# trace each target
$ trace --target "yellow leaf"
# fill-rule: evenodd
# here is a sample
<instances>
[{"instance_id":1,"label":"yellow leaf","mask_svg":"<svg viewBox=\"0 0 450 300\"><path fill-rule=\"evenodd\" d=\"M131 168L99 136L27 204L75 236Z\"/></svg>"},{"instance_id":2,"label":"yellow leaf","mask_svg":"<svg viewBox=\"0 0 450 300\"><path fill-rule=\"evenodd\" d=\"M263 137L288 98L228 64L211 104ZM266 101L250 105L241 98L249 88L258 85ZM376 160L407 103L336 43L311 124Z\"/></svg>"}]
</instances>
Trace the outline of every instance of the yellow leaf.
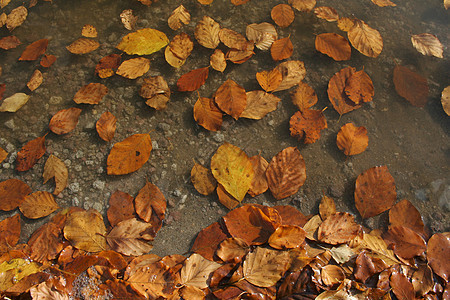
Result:
<instances>
[{"instance_id":1,"label":"yellow leaf","mask_svg":"<svg viewBox=\"0 0 450 300\"><path fill-rule=\"evenodd\" d=\"M21 108L22 106L26 104L30 97L30 96L23 93L17 93L5 99L1 102L0 108L0 112L15 112Z\"/></svg>"},{"instance_id":2,"label":"yellow leaf","mask_svg":"<svg viewBox=\"0 0 450 300\"><path fill-rule=\"evenodd\" d=\"M4 291L8 289L27 276L39 272L41 268L36 262L31 261L28 259L18 258L14 258L9 261L5 261L0 264L0 290Z\"/></svg>"},{"instance_id":3,"label":"yellow leaf","mask_svg":"<svg viewBox=\"0 0 450 300\"><path fill-rule=\"evenodd\" d=\"M260 119L269 113L277 109L279 101L281 101L281 99L272 94L260 90L251 91L246 93L247 97L247 105L242 113L240 117L252 119Z\"/></svg>"},{"instance_id":4,"label":"yellow leaf","mask_svg":"<svg viewBox=\"0 0 450 300\"><path fill-rule=\"evenodd\" d=\"M413 35L411 36L411 40L414 47L419 52L424 55L434 56L439 58L443 58L443 46L439 40L435 35L427 33L422 33L424 34Z\"/></svg>"},{"instance_id":5,"label":"yellow leaf","mask_svg":"<svg viewBox=\"0 0 450 300\"><path fill-rule=\"evenodd\" d=\"M47 216L59 208L53 197L51 193L44 191L37 191L25 197L24 201L19 207L20 211L24 214L24 216L31 219L35 219Z\"/></svg>"},{"instance_id":6,"label":"yellow leaf","mask_svg":"<svg viewBox=\"0 0 450 300\"><path fill-rule=\"evenodd\" d=\"M121 41L117 47L118 49L123 51L128 54L133 55L133 54L140 55L148 55L158 51L167 45L169 41L166 35L162 32L158 30L149 28L144 28L132 33L127 34Z\"/></svg>"},{"instance_id":7,"label":"yellow leaf","mask_svg":"<svg viewBox=\"0 0 450 300\"><path fill-rule=\"evenodd\" d=\"M4 161L8 155L8 151L7 153L3 148L0 147L0 163Z\"/></svg>"},{"instance_id":8,"label":"yellow leaf","mask_svg":"<svg viewBox=\"0 0 450 300\"><path fill-rule=\"evenodd\" d=\"M382 38L380 34L377 30L372 28L363 21L361 20L355 20L353 27L348 31L348 38L353 47L357 49L361 53L369 57L376 58L381 52L383 48L383 42Z\"/></svg>"},{"instance_id":9,"label":"yellow leaf","mask_svg":"<svg viewBox=\"0 0 450 300\"><path fill-rule=\"evenodd\" d=\"M180 5L175 9L169 17L168 20L168 24L170 28L174 30L178 30L180 28L185 24L185 25L189 23L191 19L191 17L189 13L183 5Z\"/></svg>"},{"instance_id":10,"label":"yellow leaf","mask_svg":"<svg viewBox=\"0 0 450 300\"><path fill-rule=\"evenodd\" d=\"M214 49L218 46L220 42L219 37L220 25L215 21L211 18L205 15L202 20L197 23L195 30L195 37L199 43L203 46L207 48Z\"/></svg>"},{"instance_id":11,"label":"yellow leaf","mask_svg":"<svg viewBox=\"0 0 450 300\"><path fill-rule=\"evenodd\" d=\"M450 116L450 86L448 86L442 91L441 98L441 103L446 114Z\"/></svg>"},{"instance_id":12,"label":"yellow leaf","mask_svg":"<svg viewBox=\"0 0 450 300\"><path fill-rule=\"evenodd\" d=\"M190 257L186 259L185 264L181 270L181 282L183 285L201 288L202 289L208 287L207 281L209 278L211 273L218 269L221 265L213 261L210 261L202 257L200 254L194 253Z\"/></svg>"},{"instance_id":13,"label":"yellow leaf","mask_svg":"<svg viewBox=\"0 0 450 300\"><path fill-rule=\"evenodd\" d=\"M139 58L135 58L123 61L121 65L120 65L115 73L119 75L129 79L135 79L143 75L149 70L150 66L150 62L147 58L141 57L137 57Z\"/></svg>"}]
</instances>

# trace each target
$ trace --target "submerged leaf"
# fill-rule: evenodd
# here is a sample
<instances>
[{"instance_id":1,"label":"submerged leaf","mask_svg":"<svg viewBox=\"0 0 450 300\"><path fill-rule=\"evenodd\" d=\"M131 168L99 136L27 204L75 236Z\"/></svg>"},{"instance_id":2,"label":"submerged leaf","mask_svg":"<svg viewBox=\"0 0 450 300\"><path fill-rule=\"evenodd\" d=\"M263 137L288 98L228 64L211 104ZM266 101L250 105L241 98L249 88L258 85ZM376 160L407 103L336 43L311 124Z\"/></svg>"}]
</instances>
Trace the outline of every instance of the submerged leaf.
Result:
<instances>
[{"instance_id":1,"label":"submerged leaf","mask_svg":"<svg viewBox=\"0 0 450 300\"><path fill-rule=\"evenodd\" d=\"M308 109L304 111L299 111L294 114L291 118L289 123L290 125L290 132L291 136L295 137L299 140L304 139L304 144L310 144L316 142L320 137L320 131L327 128L327 123L322 110L316 110Z\"/></svg>"},{"instance_id":2,"label":"submerged leaf","mask_svg":"<svg viewBox=\"0 0 450 300\"><path fill-rule=\"evenodd\" d=\"M30 141L25 145L22 148L17 154L16 165L16 171L26 171L32 168L37 162L45 153L46 149L45 144L45 136L36 138Z\"/></svg>"},{"instance_id":3,"label":"submerged leaf","mask_svg":"<svg viewBox=\"0 0 450 300\"><path fill-rule=\"evenodd\" d=\"M19 59L19 61L32 61L38 59L41 55L45 53L48 45L49 40L47 39L40 39L28 45L21 55Z\"/></svg>"},{"instance_id":4,"label":"submerged leaf","mask_svg":"<svg viewBox=\"0 0 450 300\"><path fill-rule=\"evenodd\" d=\"M424 34L413 35L411 36L411 40L414 47L419 52L424 55L434 56L439 58L443 58L443 47L441 43L437 37L435 35L427 33L422 33Z\"/></svg>"},{"instance_id":5,"label":"submerged leaf","mask_svg":"<svg viewBox=\"0 0 450 300\"><path fill-rule=\"evenodd\" d=\"M60 135L62 134L66 134L74 130L78 122L78 119L82 111L82 110L78 108L72 107L73 108L64 109L57 112L51 119L49 125L49 129L56 134Z\"/></svg>"},{"instance_id":6,"label":"submerged leaf","mask_svg":"<svg viewBox=\"0 0 450 300\"><path fill-rule=\"evenodd\" d=\"M0 112L15 112L17 111L27 103L30 97L30 96L23 93L17 93L5 99L1 102L0 108Z\"/></svg>"},{"instance_id":7,"label":"submerged leaf","mask_svg":"<svg viewBox=\"0 0 450 300\"><path fill-rule=\"evenodd\" d=\"M344 152L345 155L354 155L359 154L365 151L368 146L368 142L369 140L367 134L367 130L364 126L358 127L354 126L353 123L348 123L343 125L339 131L337 137L336 143L339 149Z\"/></svg>"},{"instance_id":8,"label":"submerged leaf","mask_svg":"<svg viewBox=\"0 0 450 300\"><path fill-rule=\"evenodd\" d=\"M220 264L206 259L200 255L195 253L188 258L187 258L183 267L181 270L181 283L187 286L195 287L203 289L208 287L207 281L211 273L221 266Z\"/></svg>"},{"instance_id":9,"label":"submerged leaf","mask_svg":"<svg viewBox=\"0 0 450 300\"><path fill-rule=\"evenodd\" d=\"M136 54L137 55L148 55L158 51L167 45L169 41L166 35L162 32L158 30L149 28L144 28L132 33L130 33L123 37L121 41L117 47L117 49L121 50L130 55Z\"/></svg>"},{"instance_id":10,"label":"submerged leaf","mask_svg":"<svg viewBox=\"0 0 450 300\"><path fill-rule=\"evenodd\" d=\"M351 48L347 40L342 36L335 33L324 33L316 36L315 42L315 46L316 50L322 53L327 55L337 61L349 60L351 56Z\"/></svg>"},{"instance_id":11,"label":"submerged leaf","mask_svg":"<svg viewBox=\"0 0 450 300\"><path fill-rule=\"evenodd\" d=\"M403 66L397 65L394 70L393 79L396 91L399 95L407 100L413 105L419 107L424 107L428 101L429 85L428 87L427 79L418 74Z\"/></svg>"}]
</instances>

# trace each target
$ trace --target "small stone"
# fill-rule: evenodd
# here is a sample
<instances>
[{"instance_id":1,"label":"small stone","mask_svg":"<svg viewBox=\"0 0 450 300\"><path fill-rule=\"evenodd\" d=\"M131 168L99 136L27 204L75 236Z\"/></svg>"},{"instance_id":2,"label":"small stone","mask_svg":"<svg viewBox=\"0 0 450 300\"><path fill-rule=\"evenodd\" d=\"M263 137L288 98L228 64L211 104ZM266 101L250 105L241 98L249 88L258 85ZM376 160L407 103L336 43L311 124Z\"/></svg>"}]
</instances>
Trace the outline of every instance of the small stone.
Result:
<instances>
[{"instance_id":1,"label":"small stone","mask_svg":"<svg viewBox=\"0 0 450 300\"><path fill-rule=\"evenodd\" d=\"M9 129L13 130L15 129L15 125L13 119L11 119L9 120L4 123L5 127L7 127Z\"/></svg>"},{"instance_id":2,"label":"small stone","mask_svg":"<svg viewBox=\"0 0 450 300\"><path fill-rule=\"evenodd\" d=\"M182 195L181 191L179 189L175 189L172 193L174 196L179 197Z\"/></svg>"},{"instance_id":3,"label":"small stone","mask_svg":"<svg viewBox=\"0 0 450 300\"><path fill-rule=\"evenodd\" d=\"M67 159L65 161L64 159L64 163L66 166L70 166L71 164L71 160Z\"/></svg>"},{"instance_id":4,"label":"small stone","mask_svg":"<svg viewBox=\"0 0 450 300\"><path fill-rule=\"evenodd\" d=\"M187 196L188 195L183 195L181 198L180 202L178 203L183 204L186 202Z\"/></svg>"},{"instance_id":5,"label":"small stone","mask_svg":"<svg viewBox=\"0 0 450 300\"><path fill-rule=\"evenodd\" d=\"M447 185L441 195L439 196L438 201L439 206L447 212L450 211L450 185Z\"/></svg>"},{"instance_id":6,"label":"small stone","mask_svg":"<svg viewBox=\"0 0 450 300\"><path fill-rule=\"evenodd\" d=\"M59 96L52 96L51 98L50 96L49 104L54 105L60 104L62 102L63 98Z\"/></svg>"},{"instance_id":7,"label":"small stone","mask_svg":"<svg viewBox=\"0 0 450 300\"><path fill-rule=\"evenodd\" d=\"M78 193L80 189L79 184L80 183L75 182L70 184L69 185L68 187L70 192L73 193Z\"/></svg>"},{"instance_id":8,"label":"small stone","mask_svg":"<svg viewBox=\"0 0 450 300\"><path fill-rule=\"evenodd\" d=\"M222 143L225 139L224 134L219 132L217 132L213 137L214 140L218 143Z\"/></svg>"},{"instance_id":9,"label":"small stone","mask_svg":"<svg viewBox=\"0 0 450 300\"><path fill-rule=\"evenodd\" d=\"M413 192L415 193L415 197L420 200L423 201L427 201L428 199L427 191L424 189L420 189Z\"/></svg>"},{"instance_id":10,"label":"small stone","mask_svg":"<svg viewBox=\"0 0 450 300\"><path fill-rule=\"evenodd\" d=\"M9 163L5 163L1 166L4 166L2 167L6 169L10 168L11 164Z\"/></svg>"},{"instance_id":11,"label":"small stone","mask_svg":"<svg viewBox=\"0 0 450 300\"><path fill-rule=\"evenodd\" d=\"M79 150L80 151L77 151L75 155L77 159L79 159L83 157L84 155L83 151Z\"/></svg>"},{"instance_id":12,"label":"small stone","mask_svg":"<svg viewBox=\"0 0 450 300\"><path fill-rule=\"evenodd\" d=\"M97 202L93 204L92 207L94 209L100 212L102 212L103 208L103 205L100 203Z\"/></svg>"},{"instance_id":13,"label":"small stone","mask_svg":"<svg viewBox=\"0 0 450 300\"><path fill-rule=\"evenodd\" d=\"M269 122L268 120L268 125L272 127L274 126L274 120L270 120Z\"/></svg>"},{"instance_id":14,"label":"small stone","mask_svg":"<svg viewBox=\"0 0 450 300\"><path fill-rule=\"evenodd\" d=\"M93 186L95 189L102 190L105 188L105 182L100 180L96 180L95 182L94 180Z\"/></svg>"},{"instance_id":15,"label":"small stone","mask_svg":"<svg viewBox=\"0 0 450 300\"><path fill-rule=\"evenodd\" d=\"M158 149L159 146L157 141L153 140L152 141L152 147L154 150Z\"/></svg>"},{"instance_id":16,"label":"small stone","mask_svg":"<svg viewBox=\"0 0 450 300\"><path fill-rule=\"evenodd\" d=\"M76 197L75 196L72 200L72 205L78 207L80 204L80 200Z\"/></svg>"},{"instance_id":17,"label":"small stone","mask_svg":"<svg viewBox=\"0 0 450 300\"><path fill-rule=\"evenodd\" d=\"M5 148L5 150L9 153L10 153L14 152L15 148L14 145L13 145L10 143L8 143Z\"/></svg>"}]
</instances>

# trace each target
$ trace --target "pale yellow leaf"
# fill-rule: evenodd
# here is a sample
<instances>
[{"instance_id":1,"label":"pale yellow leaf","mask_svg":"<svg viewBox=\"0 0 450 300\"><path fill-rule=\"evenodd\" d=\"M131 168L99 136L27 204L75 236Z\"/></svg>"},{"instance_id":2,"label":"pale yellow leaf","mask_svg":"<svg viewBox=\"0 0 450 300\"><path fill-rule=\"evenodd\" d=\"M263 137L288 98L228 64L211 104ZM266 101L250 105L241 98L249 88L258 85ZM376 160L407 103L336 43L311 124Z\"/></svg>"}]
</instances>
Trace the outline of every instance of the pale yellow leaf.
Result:
<instances>
[{"instance_id":1,"label":"pale yellow leaf","mask_svg":"<svg viewBox=\"0 0 450 300\"><path fill-rule=\"evenodd\" d=\"M7 29L11 31L15 28L21 25L26 20L28 13L27 9L23 6L20 6L14 9L13 9L7 17L6 24Z\"/></svg>"},{"instance_id":2,"label":"pale yellow leaf","mask_svg":"<svg viewBox=\"0 0 450 300\"><path fill-rule=\"evenodd\" d=\"M27 103L30 97L30 96L23 93L17 93L5 99L1 102L0 108L0 112L15 112L18 110Z\"/></svg>"},{"instance_id":3,"label":"pale yellow leaf","mask_svg":"<svg viewBox=\"0 0 450 300\"><path fill-rule=\"evenodd\" d=\"M162 32L158 30L149 28L145 28L129 34L123 37L121 41L117 47L117 49L121 50L128 54L133 55L133 54L140 55L148 55L158 51L167 45L169 41L166 35Z\"/></svg>"},{"instance_id":4,"label":"pale yellow leaf","mask_svg":"<svg viewBox=\"0 0 450 300\"><path fill-rule=\"evenodd\" d=\"M424 34L413 35L411 36L411 40L414 47L417 51L424 55L434 56L439 58L443 58L443 46L439 40L435 35L427 33L422 33Z\"/></svg>"},{"instance_id":5,"label":"pale yellow leaf","mask_svg":"<svg viewBox=\"0 0 450 300\"><path fill-rule=\"evenodd\" d=\"M240 117L252 119L260 119L269 113L277 109L278 103L281 99L272 94L265 92L261 90L256 90L254 91L246 92L247 96L247 105L245 109L242 113Z\"/></svg>"},{"instance_id":6,"label":"pale yellow leaf","mask_svg":"<svg viewBox=\"0 0 450 300\"><path fill-rule=\"evenodd\" d=\"M150 60L146 58L142 57L137 57L139 58L135 58L123 61L115 73L119 75L129 79L135 79L143 75L149 70L150 66Z\"/></svg>"},{"instance_id":7,"label":"pale yellow leaf","mask_svg":"<svg viewBox=\"0 0 450 300\"><path fill-rule=\"evenodd\" d=\"M446 113L446 114L450 116L450 86L447 86L442 92L441 101L443 108Z\"/></svg>"},{"instance_id":8,"label":"pale yellow leaf","mask_svg":"<svg viewBox=\"0 0 450 300\"><path fill-rule=\"evenodd\" d=\"M383 48L383 40L380 34L377 30L372 28L363 21L361 20L355 20L353 27L348 31L348 38L353 47L366 56L376 58L381 52Z\"/></svg>"},{"instance_id":9,"label":"pale yellow leaf","mask_svg":"<svg viewBox=\"0 0 450 300\"><path fill-rule=\"evenodd\" d=\"M261 50L266 51L264 50L269 50L273 42L278 39L278 36L275 28L272 24L265 22L257 24L256 23L250 24L246 27L246 35L248 40L254 42L256 47Z\"/></svg>"},{"instance_id":10,"label":"pale yellow leaf","mask_svg":"<svg viewBox=\"0 0 450 300\"><path fill-rule=\"evenodd\" d=\"M207 48L214 49L218 46L220 42L219 38L220 26L218 23L208 16L204 16L202 20L198 22L195 28L195 37L199 43L203 46Z\"/></svg>"},{"instance_id":11,"label":"pale yellow leaf","mask_svg":"<svg viewBox=\"0 0 450 300\"><path fill-rule=\"evenodd\" d=\"M181 283L187 286L197 287L202 289L208 287L207 281L209 278L211 273L218 269L221 265L213 261L210 261L202 257L200 254L194 253L190 257L186 259L185 263L181 270Z\"/></svg>"}]
</instances>

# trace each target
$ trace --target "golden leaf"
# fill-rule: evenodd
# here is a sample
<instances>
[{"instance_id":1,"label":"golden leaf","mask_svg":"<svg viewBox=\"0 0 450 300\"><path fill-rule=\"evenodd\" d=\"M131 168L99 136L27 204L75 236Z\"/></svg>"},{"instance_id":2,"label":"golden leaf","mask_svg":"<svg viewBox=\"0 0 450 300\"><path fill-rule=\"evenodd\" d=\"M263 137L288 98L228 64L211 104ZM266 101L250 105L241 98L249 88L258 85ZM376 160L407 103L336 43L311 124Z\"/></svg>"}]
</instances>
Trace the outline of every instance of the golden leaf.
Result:
<instances>
[{"instance_id":1,"label":"golden leaf","mask_svg":"<svg viewBox=\"0 0 450 300\"><path fill-rule=\"evenodd\" d=\"M183 5L180 5L172 12L168 19L168 23L169 27L173 30L177 30L183 26L184 23L186 25L190 23L191 17L189 13Z\"/></svg>"},{"instance_id":2,"label":"golden leaf","mask_svg":"<svg viewBox=\"0 0 450 300\"><path fill-rule=\"evenodd\" d=\"M347 40L342 36L335 33L324 33L316 36L315 42L315 46L316 50L322 53L327 55L337 61L349 60L351 56L351 48Z\"/></svg>"},{"instance_id":3,"label":"golden leaf","mask_svg":"<svg viewBox=\"0 0 450 300\"><path fill-rule=\"evenodd\" d=\"M23 93L17 93L5 99L1 102L0 108L0 112L15 112L18 110L27 103L30 97L30 96Z\"/></svg>"},{"instance_id":4,"label":"golden leaf","mask_svg":"<svg viewBox=\"0 0 450 300\"><path fill-rule=\"evenodd\" d=\"M251 91L246 93L247 99L247 104L245 108L240 117L244 118L255 119L261 119L270 112L276 110L281 99L272 94L260 90Z\"/></svg>"},{"instance_id":5,"label":"golden leaf","mask_svg":"<svg viewBox=\"0 0 450 300\"><path fill-rule=\"evenodd\" d=\"M247 103L247 99L245 89L231 79L227 79L217 90L215 94L214 100L218 107L224 112L230 115L237 120L245 109Z\"/></svg>"},{"instance_id":6,"label":"golden leaf","mask_svg":"<svg viewBox=\"0 0 450 300\"><path fill-rule=\"evenodd\" d=\"M208 16L204 16L202 20L198 22L195 28L195 37L199 43L203 46L207 48L214 49L218 46L220 42L219 37L220 26L218 23Z\"/></svg>"},{"instance_id":7,"label":"golden leaf","mask_svg":"<svg viewBox=\"0 0 450 300\"><path fill-rule=\"evenodd\" d=\"M8 261L3 261L0 265L0 290L5 291L12 287L23 279L30 275L41 271L41 267L38 263L22 258L14 258Z\"/></svg>"},{"instance_id":8,"label":"golden leaf","mask_svg":"<svg viewBox=\"0 0 450 300\"><path fill-rule=\"evenodd\" d=\"M213 193L217 185L217 181L213 176L211 170L197 163L196 162L191 171L191 182L193 183L194 187L200 194L205 195L209 195Z\"/></svg>"},{"instance_id":9,"label":"golden leaf","mask_svg":"<svg viewBox=\"0 0 450 300\"><path fill-rule=\"evenodd\" d=\"M441 103L443 108L446 113L446 114L450 116L450 86L447 86L442 92L441 99Z\"/></svg>"},{"instance_id":10,"label":"golden leaf","mask_svg":"<svg viewBox=\"0 0 450 300\"><path fill-rule=\"evenodd\" d=\"M226 63L225 54L219 49L215 49L214 53L211 55L210 60L210 65L213 69L217 71L222 72L226 69L227 64Z\"/></svg>"},{"instance_id":11,"label":"golden leaf","mask_svg":"<svg viewBox=\"0 0 450 300\"><path fill-rule=\"evenodd\" d=\"M2 148L0 146L0 163L4 161L7 157L8 156L8 152L7 152Z\"/></svg>"},{"instance_id":12,"label":"golden leaf","mask_svg":"<svg viewBox=\"0 0 450 300\"><path fill-rule=\"evenodd\" d=\"M254 42L256 47L261 50L266 51L264 50L269 50L272 44L278 37L277 32L275 28L272 24L265 22L257 24L256 23L250 24L246 27L246 35L248 40Z\"/></svg>"},{"instance_id":13,"label":"golden leaf","mask_svg":"<svg viewBox=\"0 0 450 300\"><path fill-rule=\"evenodd\" d=\"M364 126L358 127L354 126L352 123L348 123L343 125L338 133L336 142L339 149L344 152L345 155L354 155L359 154L365 151L368 146L368 142L369 140L367 134L367 130Z\"/></svg>"},{"instance_id":14,"label":"golden leaf","mask_svg":"<svg viewBox=\"0 0 450 300\"><path fill-rule=\"evenodd\" d=\"M27 17L28 13L27 9L23 6L19 6L11 11L6 20L6 25L7 29L11 31L22 24L25 20Z\"/></svg>"},{"instance_id":15,"label":"golden leaf","mask_svg":"<svg viewBox=\"0 0 450 300\"><path fill-rule=\"evenodd\" d=\"M288 3L293 7L299 11L308 12L312 10L315 6L316 4L316 0L289 0Z\"/></svg>"},{"instance_id":16,"label":"golden leaf","mask_svg":"<svg viewBox=\"0 0 450 300\"><path fill-rule=\"evenodd\" d=\"M170 65L175 68L178 68L182 66L186 61L185 59L181 59L174 54L169 45L165 49L165 56L166 62Z\"/></svg>"},{"instance_id":17,"label":"golden leaf","mask_svg":"<svg viewBox=\"0 0 450 300\"><path fill-rule=\"evenodd\" d=\"M269 71L264 71L256 73L256 78L261 87L267 92L270 92L275 90L281 84L282 80L282 76L281 72L277 69L276 68Z\"/></svg>"},{"instance_id":18,"label":"golden leaf","mask_svg":"<svg viewBox=\"0 0 450 300\"><path fill-rule=\"evenodd\" d=\"M167 45L169 41L166 35L162 32L158 30L149 28L144 28L132 33L130 33L123 37L121 41L117 47L117 49L121 50L128 54L133 55L133 54L140 55L148 55L158 51Z\"/></svg>"},{"instance_id":19,"label":"golden leaf","mask_svg":"<svg viewBox=\"0 0 450 300\"><path fill-rule=\"evenodd\" d=\"M272 59L276 61L283 60L289 58L293 53L293 45L289 37L287 37L274 41L270 48Z\"/></svg>"},{"instance_id":20,"label":"golden leaf","mask_svg":"<svg viewBox=\"0 0 450 300\"><path fill-rule=\"evenodd\" d=\"M30 79L27 84L27 87L31 90L29 91L33 91L36 89L42 84L43 80L43 76L40 70L35 70L32 75Z\"/></svg>"},{"instance_id":21,"label":"golden leaf","mask_svg":"<svg viewBox=\"0 0 450 300\"><path fill-rule=\"evenodd\" d=\"M339 20L339 16L337 12L334 8L325 6L320 6L322 7L317 7L314 9L314 13L316 16L316 17L327 20L329 22L334 22Z\"/></svg>"},{"instance_id":22,"label":"golden leaf","mask_svg":"<svg viewBox=\"0 0 450 300\"><path fill-rule=\"evenodd\" d=\"M371 27L361 20L356 20L353 26L348 32L348 38L353 47L363 54L367 56L376 58L381 52L383 48L383 41L381 36L379 32Z\"/></svg>"},{"instance_id":23,"label":"golden leaf","mask_svg":"<svg viewBox=\"0 0 450 300\"><path fill-rule=\"evenodd\" d=\"M298 84L302 80L303 80L306 74L306 70L302 61L295 60L293 61L287 61L280 64L276 67L282 74L282 82L275 91L280 91L288 89Z\"/></svg>"},{"instance_id":24,"label":"golden leaf","mask_svg":"<svg viewBox=\"0 0 450 300\"><path fill-rule=\"evenodd\" d=\"M67 185L68 181L68 172L67 168L64 163L58 158L52 154L51 154L47 160L44 166L44 170L43 174L44 184L51 178L55 177L55 188L53 192L54 195L58 195Z\"/></svg>"},{"instance_id":25,"label":"golden leaf","mask_svg":"<svg viewBox=\"0 0 450 300\"><path fill-rule=\"evenodd\" d=\"M395 6L397 5L389 0L371 0L373 3L381 7L391 6Z\"/></svg>"},{"instance_id":26,"label":"golden leaf","mask_svg":"<svg viewBox=\"0 0 450 300\"><path fill-rule=\"evenodd\" d=\"M374 88L373 83L371 79L368 74L362 70L352 74L346 81L346 84L344 90L347 96L351 101L357 105L363 102L368 102L372 101L374 94Z\"/></svg>"},{"instance_id":27,"label":"golden leaf","mask_svg":"<svg viewBox=\"0 0 450 300\"><path fill-rule=\"evenodd\" d=\"M82 36L92 38L96 38L98 34L98 33L95 27L89 24L87 24L83 26L81 34Z\"/></svg>"},{"instance_id":28,"label":"golden leaf","mask_svg":"<svg viewBox=\"0 0 450 300\"><path fill-rule=\"evenodd\" d=\"M316 94L313 88L308 85L308 84L301 81L300 81L297 88L295 90L292 94L292 100L293 104L297 106L299 110L303 112L307 110L317 103L318 99Z\"/></svg>"},{"instance_id":29,"label":"golden leaf","mask_svg":"<svg viewBox=\"0 0 450 300\"><path fill-rule=\"evenodd\" d=\"M424 55L434 56L439 58L443 58L443 47L441 43L437 37L435 35L427 33L422 33L424 34L413 35L411 36L411 40L414 47L419 52Z\"/></svg>"},{"instance_id":30,"label":"golden leaf","mask_svg":"<svg viewBox=\"0 0 450 300\"><path fill-rule=\"evenodd\" d=\"M59 208L53 197L50 193L43 191L37 191L25 197L24 201L19 207L20 211L22 212L24 216L30 219L35 219L47 216Z\"/></svg>"},{"instance_id":31,"label":"golden leaf","mask_svg":"<svg viewBox=\"0 0 450 300\"><path fill-rule=\"evenodd\" d=\"M339 244L345 243L355 238L360 231L362 227L356 223L353 216L351 214L342 212L338 212L327 217L320 225L318 229L318 237L319 241L334 245Z\"/></svg>"},{"instance_id":32,"label":"golden leaf","mask_svg":"<svg viewBox=\"0 0 450 300\"><path fill-rule=\"evenodd\" d=\"M266 171L269 164L261 155L256 155L249 158L252 164L254 172L254 176L249 189L248 193L253 197L254 197L263 193L268 189L268 184L266 176Z\"/></svg>"},{"instance_id":33,"label":"golden leaf","mask_svg":"<svg viewBox=\"0 0 450 300\"><path fill-rule=\"evenodd\" d=\"M345 17L341 17L343 18L339 18L338 22L338 26L340 30L347 32L354 26L356 20Z\"/></svg>"},{"instance_id":34,"label":"golden leaf","mask_svg":"<svg viewBox=\"0 0 450 300\"><path fill-rule=\"evenodd\" d=\"M138 57L138 58L131 59L123 61L115 73L126 78L131 79L135 79L143 75L149 70L150 66L150 62L151 61L146 58L142 57Z\"/></svg>"},{"instance_id":35,"label":"golden leaf","mask_svg":"<svg viewBox=\"0 0 450 300\"><path fill-rule=\"evenodd\" d=\"M188 258L186 260L181 270L181 283L184 285L203 289L208 287L207 281L209 278L210 274L220 267L221 265L215 262L203 258L200 254L194 253Z\"/></svg>"},{"instance_id":36,"label":"golden leaf","mask_svg":"<svg viewBox=\"0 0 450 300\"><path fill-rule=\"evenodd\" d=\"M83 103L88 104L98 104L108 92L108 90L106 86L100 83L91 83L89 84L84 86L80 89L78 90L73 99L75 103L79 104Z\"/></svg>"},{"instance_id":37,"label":"golden leaf","mask_svg":"<svg viewBox=\"0 0 450 300\"><path fill-rule=\"evenodd\" d=\"M300 247L303 243L306 235L306 231L302 228L298 226L292 225L280 225L270 237L268 241L269 245L273 248L278 249L288 249Z\"/></svg>"},{"instance_id":38,"label":"golden leaf","mask_svg":"<svg viewBox=\"0 0 450 300\"><path fill-rule=\"evenodd\" d=\"M125 220L120 222L116 225L114 227L106 237L106 241L113 250L128 256L139 256L147 253L154 247L147 241L152 241L154 237L147 233L152 226L152 225L148 223L137 220L136 218Z\"/></svg>"},{"instance_id":39,"label":"golden leaf","mask_svg":"<svg viewBox=\"0 0 450 300\"><path fill-rule=\"evenodd\" d=\"M194 46L193 42L188 34L187 34L183 32L174 37L170 43L169 46L172 53L178 58L182 60L186 60L188 58L192 51Z\"/></svg>"},{"instance_id":40,"label":"golden leaf","mask_svg":"<svg viewBox=\"0 0 450 300\"><path fill-rule=\"evenodd\" d=\"M336 213L336 208L335 203L333 199L324 195L321 200L320 204L319 205L319 213L322 220L324 220L330 216Z\"/></svg>"},{"instance_id":41,"label":"golden leaf","mask_svg":"<svg viewBox=\"0 0 450 300\"><path fill-rule=\"evenodd\" d=\"M278 26L283 27L287 27L293 22L295 17L294 12L291 7L290 5L284 4L279 4L272 8L271 13L271 17L272 19Z\"/></svg>"},{"instance_id":42,"label":"golden leaf","mask_svg":"<svg viewBox=\"0 0 450 300\"><path fill-rule=\"evenodd\" d=\"M219 32L219 38L222 43L229 48L231 48L243 51L249 51L253 50L253 43L248 41L247 40L243 35L233 30L226 28L221 28Z\"/></svg>"},{"instance_id":43,"label":"golden leaf","mask_svg":"<svg viewBox=\"0 0 450 300\"><path fill-rule=\"evenodd\" d=\"M68 46L66 48L68 51L74 54L85 54L93 51L97 49L100 45L97 41L90 39L84 38L80 38L78 39Z\"/></svg>"},{"instance_id":44,"label":"golden leaf","mask_svg":"<svg viewBox=\"0 0 450 300\"><path fill-rule=\"evenodd\" d=\"M194 106L193 113L195 121L200 125L206 129L212 131L216 131L220 130L222 123L223 117L223 113L218 108L214 102L211 98L199 97Z\"/></svg>"},{"instance_id":45,"label":"golden leaf","mask_svg":"<svg viewBox=\"0 0 450 300\"><path fill-rule=\"evenodd\" d=\"M160 110L165 109L170 98L171 93L167 83L162 76L152 76L154 77L145 78L142 86L139 93L141 97L147 98L146 104L151 107L155 108L156 110Z\"/></svg>"}]
</instances>

